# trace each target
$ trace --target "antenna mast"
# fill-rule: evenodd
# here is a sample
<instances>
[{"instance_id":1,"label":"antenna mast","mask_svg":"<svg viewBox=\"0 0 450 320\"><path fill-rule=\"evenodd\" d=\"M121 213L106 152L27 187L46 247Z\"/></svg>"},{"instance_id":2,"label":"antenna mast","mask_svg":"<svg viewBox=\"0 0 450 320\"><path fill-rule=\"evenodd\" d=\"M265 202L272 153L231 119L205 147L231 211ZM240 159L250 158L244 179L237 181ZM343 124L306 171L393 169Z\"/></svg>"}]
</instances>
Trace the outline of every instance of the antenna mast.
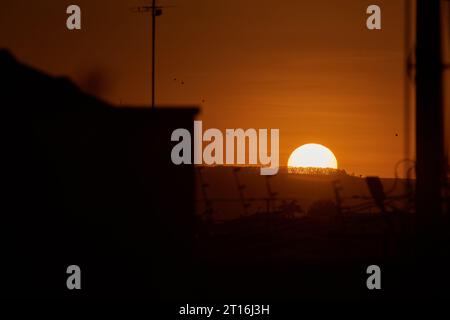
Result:
<instances>
[{"instance_id":1,"label":"antenna mast","mask_svg":"<svg viewBox=\"0 0 450 320\"><path fill-rule=\"evenodd\" d=\"M135 8L136 12L147 12L151 11L152 15L152 22L151 20L152 28L152 45L151 52L152 50L151 71L151 107L153 111L155 108L155 77L156 71L155 73L156 49L155 51L156 43L156 17L162 15L162 7L156 5L156 0L152 0L152 6L142 6Z\"/></svg>"}]
</instances>

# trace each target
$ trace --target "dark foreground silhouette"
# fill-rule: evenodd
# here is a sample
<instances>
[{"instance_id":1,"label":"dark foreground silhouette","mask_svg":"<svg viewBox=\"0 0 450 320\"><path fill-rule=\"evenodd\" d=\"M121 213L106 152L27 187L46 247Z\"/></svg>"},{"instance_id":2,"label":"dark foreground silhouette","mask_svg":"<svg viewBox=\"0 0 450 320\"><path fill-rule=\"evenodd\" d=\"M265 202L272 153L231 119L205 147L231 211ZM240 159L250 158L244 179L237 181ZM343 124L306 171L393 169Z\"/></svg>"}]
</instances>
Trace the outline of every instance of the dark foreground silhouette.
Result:
<instances>
[{"instance_id":1,"label":"dark foreground silhouette","mask_svg":"<svg viewBox=\"0 0 450 320\"><path fill-rule=\"evenodd\" d=\"M83 93L67 79L51 77L19 63L7 52L1 51L0 58L2 97L2 195L1 199L3 235L2 283L1 292L5 297L55 298L142 298L169 302L250 300L259 301L314 299L369 299L446 298L449 286L447 245L438 244L432 254L424 255L416 253L413 216L399 214L364 217L338 216L330 203L316 206L318 213L301 220L267 213L235 220L224 224L212 224L195 217L195 174L193 166L174 166L170 159L172 131L177 128L191 128L197 110L193 108L172 108L152 110L141 108L117 108ZM82 290L71 291L66 288L66 268L74 263L82 269ZM366 286L367 266L378 264L382 270L382 291L369 291Z\"/></svg>"}]
</instances>

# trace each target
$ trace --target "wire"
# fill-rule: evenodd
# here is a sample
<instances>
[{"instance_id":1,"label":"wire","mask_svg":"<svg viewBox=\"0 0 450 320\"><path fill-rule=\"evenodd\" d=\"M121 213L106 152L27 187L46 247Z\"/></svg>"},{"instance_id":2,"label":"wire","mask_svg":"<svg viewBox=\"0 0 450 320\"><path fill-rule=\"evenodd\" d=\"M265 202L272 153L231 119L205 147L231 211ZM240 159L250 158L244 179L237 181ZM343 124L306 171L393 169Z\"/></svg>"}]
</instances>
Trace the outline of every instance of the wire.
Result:
<instances>
[{"instance_id":1,"label":"wire","mask_svg":"<svg viewBox=\"0 0 450 320\"><path fill-rule=\"evenodd\" d=\"M405 162L410 162L415 165L413 167L415 170L415 166L416 162L414 160L407 158L406 158L399 161L395 164L394 175L395 178L394 183L390 190L386 192L385 191L386 196L392 193L396 189L399 178L398 170L399 166L399 165ZM410 172L409 169L408 172ZM408 175L409 177L409 174Z\"/></svg>"}]
</instances>

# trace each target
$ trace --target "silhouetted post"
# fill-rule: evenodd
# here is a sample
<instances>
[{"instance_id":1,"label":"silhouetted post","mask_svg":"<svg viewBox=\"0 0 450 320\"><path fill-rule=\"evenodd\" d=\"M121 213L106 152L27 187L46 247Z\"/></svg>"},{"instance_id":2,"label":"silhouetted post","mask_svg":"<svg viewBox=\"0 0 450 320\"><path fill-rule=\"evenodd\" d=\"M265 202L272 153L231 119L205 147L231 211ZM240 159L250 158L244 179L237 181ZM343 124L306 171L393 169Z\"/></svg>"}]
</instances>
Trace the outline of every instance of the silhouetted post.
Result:
<instances>
[{"instance_id":1,"label":"silhouetted post","mask_svg":"<svg viewBox=\"0 0 450 320\"><path fill-rule=\"evenodd\" d=\"M271 213L271 209L274 204L277 193L272 191L270 183L270 180L271 176L267 175L265 180L266 182L266 187L268 196L267 201L267 213Z\"/></svg>"},{"instance_id":2,"label":"silhouetted post","mask_svg":"<svg viewBox=\"0 0 450 320\"><path fill-rule=\"evenodd\" d=\"M155 72L156 50L155 51L156 43L156 17L162 15L162 7L156 7L156 0L152 0L152 6L141 6L135 8L136 12L151 12L152 16L152 40L151 49L152 53L151 68L151 109L154 110L155 106L155 78L156 70Z\"/></svg>"},{"instance_id":3,"label":"silhouetted post","mask_svg":"<svg viewBox=\"0 0 450 320\"><path fill-rule=\"evenodd\" d=\"M206 221L209 223L213 222L212 221L213 209L212 205L212 201L209 199L207 189L210 186L205 181L202 174L203 167L199 167L197 171L198 172L199 180L203 198L205 205L205 209L204 213Z\"/></svg>"},{"instance_id":4,"label":"silhouetted post","mask_svg":"<svg viewBox=\"0 0 450 320\"><path fill-rule=\"evenodd\" d=\"M335 196L336 206L338 217L341 217L342 215L342 199L341 195L342 187L339 180L333 180L332 183L333 188Z\"/></svg>"},{"instance_id":5,"label":"silhouetted post","mask_svg":"<svg viewBox=\"0 0 450 320\"><path fill-rule=\"evenodd\" d=\"M416 35L417 39L416 56L416 143L417 178L416 208L419 245L425 251L436 248L438 231L442 215L442 200L441 195L444 178L444 147L442 74L440 0L417 0L417 26Z\"/></svg>"},{"instance_id":6,"label":"silhouetted post","mask_svg":"<svg viewBox=\"0 0 450 320\"><path fill-rule=\"evenodd\" d=\"M152 5L152 84L151 93L152 91L151 106L151 107L153 111L155 107L155 46L156 38L155 40L156 34L156 17L157 11L156 4L156 0L153 0Z\"/></svg>"},{"instance_id":7,"label":"silhouetted post","mask_svg":"<svg viewBox=\"0 0 450 320\"><path fill-rule=\"evenodd\" d=\"M411 57L411 13L411 0L405 0L404 7L404 16L405 14L404 23L404 49L405 67L403 95L404 97L404 159L411 159L410 149L411 145L411 139L410 141L411 133L411 120L410 97L411 89L410 76L412 68ZM408 175L408 168L405 167L405 176L409 182L410 177ZM406 190L407 192L410 190Z\"/></svg>"},{"instance_id":8,"label":"silhouetted post","mask_svg":"<svg viewBox=\"0 0 450 320\"><path fill-rule=\"evenodd\" d=\"M239 173L240 169L239 167L235 167L234 169L233 167L233 173L238 190L239 195L241 203L243 207L243 215L246 216L247 216L249 204L246 202L244 192L246 186L242 184L241 183L238 176L238 171Z\"/></svg>"}]
</instances>

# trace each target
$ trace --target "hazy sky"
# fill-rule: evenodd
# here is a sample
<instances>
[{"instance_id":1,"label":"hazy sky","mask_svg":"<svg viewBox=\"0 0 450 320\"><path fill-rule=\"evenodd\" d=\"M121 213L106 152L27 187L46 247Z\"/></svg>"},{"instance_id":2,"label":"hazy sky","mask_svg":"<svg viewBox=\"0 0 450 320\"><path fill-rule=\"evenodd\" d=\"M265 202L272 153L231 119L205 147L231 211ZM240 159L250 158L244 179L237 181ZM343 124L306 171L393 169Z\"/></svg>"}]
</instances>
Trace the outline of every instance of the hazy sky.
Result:
<instances>
[{"instance_id":1,"label":"hazy sky","mask_svg":"<svg viewBox=\"0 0 450 320\"><path fill-rule=\"evenodd\" d=\"M200 118L206 127L229 128L280 128L280 163L285 165L290 152L304 143L321 143L334 151L340 167L356 174L392 176L395 163L403 157L403 0L375 1L382 9L382 31L368 31L365 25L367 8L373 1L343 0L301 1L297 0L161 0L160 4L169 6L157 21L157 104L201 104ZM68 75L83 88L117 105L148 105L150 100L150 13L133 13L132 8L152 1L86 0L43 0L39 1L3 0L0 15L0 47L7 47L22 61L54 75ZM77 3L82 9L82 31L66 30L66 6Z\"/></svg>"}]
</instances>

